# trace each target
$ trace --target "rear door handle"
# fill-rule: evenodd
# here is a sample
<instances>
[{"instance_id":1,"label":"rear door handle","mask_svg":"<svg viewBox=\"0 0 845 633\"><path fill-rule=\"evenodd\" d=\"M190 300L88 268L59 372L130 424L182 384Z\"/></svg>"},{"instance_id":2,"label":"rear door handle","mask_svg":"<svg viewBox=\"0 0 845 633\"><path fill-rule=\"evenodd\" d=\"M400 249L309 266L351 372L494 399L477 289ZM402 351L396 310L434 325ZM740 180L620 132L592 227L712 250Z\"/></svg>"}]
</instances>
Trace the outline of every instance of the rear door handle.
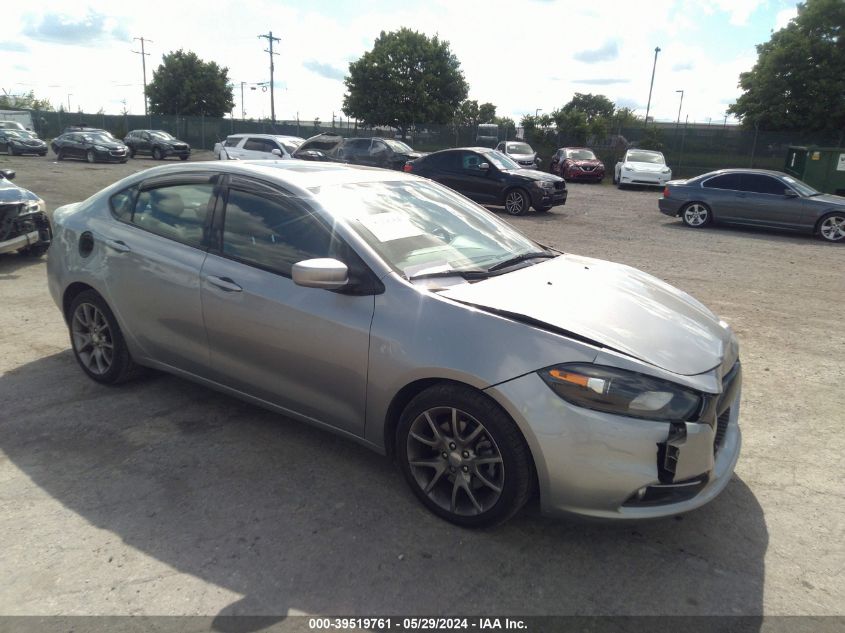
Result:
<instances>
[{"instance_id":1,"label":"rear door handle","mask_svg":"<svg viewBox=\"0 0 845 633\"><path fill-rule=\"evenodd\" d=\"M227 292L241 292L243 288L231 279L227 277L220 277L208 275L206 278L210 284L218 288Z\"/></svg>"},{"instance_id":2,"label":"rear door handle","mask_svg":"<svg viewBox=\"0 0 845 633\"><path fill-rule=\"evenodd\" d=\"M131 248L124 242L120 240L106 239L105 244L112 249L118 252L123 253L130 252Z\"/></svg>"}]
</instances>

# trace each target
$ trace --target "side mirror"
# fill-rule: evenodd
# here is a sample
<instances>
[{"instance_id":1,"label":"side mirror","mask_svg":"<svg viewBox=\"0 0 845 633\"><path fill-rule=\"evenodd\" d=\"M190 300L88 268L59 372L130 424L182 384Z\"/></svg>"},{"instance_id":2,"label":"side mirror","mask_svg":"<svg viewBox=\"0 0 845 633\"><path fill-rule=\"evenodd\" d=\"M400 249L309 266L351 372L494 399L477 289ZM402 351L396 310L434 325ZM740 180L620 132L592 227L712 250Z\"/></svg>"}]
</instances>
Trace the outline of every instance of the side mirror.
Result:
<instances>
[{"instance_id":1,"label":"side mirror","mask_svg":"<svg viewBox=\"0 0 845 633\"><path fill-rule=\"evenodd\" d=\"M299 286L332 290L345 286L348 282L348 267L343 263L335 259L327 258L320 258L301 261L292 266L292 280Z\"/></svg>"},{"instance_id":2,"label":"side mirror","mask_svg":"<svg viewBox=\"0 0 845 633\"><path fill-rule=\"evenodd\" d=\"M4 169L6 170L0 170L0 177L10 181L14 179L17 173L13 170Z\"/></svg>"},{"instance_id":3,"label":"side mirror","mask_svg":"<svg viewBox=\"0 0 845 633\"><path fill-rule=\"evenodd\" d=\"M798 197L798 193L791 189L788 188L784 190L784 194L783 194L785 198L796 198Z\"/></svg>"},{"instance_id":4,"label":"side mirror","mask_svg":"<svg viewBox=\"0 0 845 633\"><path fill-rule=\"evenodd\" d=\"M478 165L478 169L482 171L489 171L490 167L489 163L483 162L485 163L481 163Z\"/></svg>"},{"instance_id":5,"label":"side mirror","mask_svg":"<svg viewBox=\"0 0 845 633\"><path fill-rule=\"evenodd\" d=\"M271 150L271 154L281 157L282 155L282 153L280 149L276 148Z\"/></svg>"}]
</instances>

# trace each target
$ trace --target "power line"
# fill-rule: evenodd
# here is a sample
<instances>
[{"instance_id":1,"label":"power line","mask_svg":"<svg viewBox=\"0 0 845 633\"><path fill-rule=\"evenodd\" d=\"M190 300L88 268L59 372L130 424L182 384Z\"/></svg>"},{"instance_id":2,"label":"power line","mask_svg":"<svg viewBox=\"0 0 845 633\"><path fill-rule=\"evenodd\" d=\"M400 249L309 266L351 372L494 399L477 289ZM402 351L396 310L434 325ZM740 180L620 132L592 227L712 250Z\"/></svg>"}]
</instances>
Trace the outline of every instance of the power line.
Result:
<instances>
[{"instance_id":1,"label":"power line","mask_svg":"<svg viewBox=\"0 0 845 633\"><path fill-rule=\"evenodd\" d=\"M274 64L273 57L274 55L278 56L279 54L273 52L273 42L280 42L280 38L273 37L272 30L266 35L260 35L257 37L267 39L269 43L269 49L265 49L265 52L268 52L270 56L270 82L271 104L271 120L274 125L275 123L274 92Z\"/></svg>"},{"instance_id":2,"label":"power line","mask_svg":"<svg viewBox=\"0 0 845 633\"><path fill-rule=\"evenodd\" d=\"M132 51L133 53L141 55L142 62L144 94L144 116L148 115L147 111L146 76L145 57L150 55L145 52L145 42L154 42L151 40L143 38L145 37L136 38L133 40L139 40L141 43L141 51Z\"/></svg>"}]
</instances>

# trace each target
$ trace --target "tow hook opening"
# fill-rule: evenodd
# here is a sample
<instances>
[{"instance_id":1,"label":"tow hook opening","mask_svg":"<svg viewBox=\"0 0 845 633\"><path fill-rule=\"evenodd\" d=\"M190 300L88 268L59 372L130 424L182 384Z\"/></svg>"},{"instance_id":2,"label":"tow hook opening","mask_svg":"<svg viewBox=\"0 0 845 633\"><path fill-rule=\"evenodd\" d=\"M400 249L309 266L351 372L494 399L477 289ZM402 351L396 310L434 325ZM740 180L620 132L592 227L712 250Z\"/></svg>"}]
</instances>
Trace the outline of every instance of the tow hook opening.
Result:
<instances>
[{"instance_id":1,"label":"tow hook opening","mask_svg":"<svg viewBox=\"0 0 845 633\"><path fill-rule=\"evenodd\" d=\"M667 441L657 444L657 461L658 479L661 484L669 484L673 483L677 468L680 451L680 446L685 442L687 435L686 425L683 423L671 423L668 435Z\"/></svg>"}]
</instances>

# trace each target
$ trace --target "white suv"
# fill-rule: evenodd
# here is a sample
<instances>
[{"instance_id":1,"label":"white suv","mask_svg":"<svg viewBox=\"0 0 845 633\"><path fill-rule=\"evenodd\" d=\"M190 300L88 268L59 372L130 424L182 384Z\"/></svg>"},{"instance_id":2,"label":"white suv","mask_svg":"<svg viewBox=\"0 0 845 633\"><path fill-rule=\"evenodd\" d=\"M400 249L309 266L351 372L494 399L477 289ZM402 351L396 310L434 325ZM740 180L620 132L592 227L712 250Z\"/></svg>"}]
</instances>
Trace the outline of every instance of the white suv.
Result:
<instances>
[{"instance_id":1,"label":"white suv","mask_svg":"<svg viewBox=\"0 0 845 633\"><path fill-rule=\"evenodd\" d=\"M291 155L304 140L300 137L265 134L235 134L227 137L224 141L216 143L214 149L215 157L220 160L232 159L234 160L291 158Z\"/></svg>"}]
</instances>

